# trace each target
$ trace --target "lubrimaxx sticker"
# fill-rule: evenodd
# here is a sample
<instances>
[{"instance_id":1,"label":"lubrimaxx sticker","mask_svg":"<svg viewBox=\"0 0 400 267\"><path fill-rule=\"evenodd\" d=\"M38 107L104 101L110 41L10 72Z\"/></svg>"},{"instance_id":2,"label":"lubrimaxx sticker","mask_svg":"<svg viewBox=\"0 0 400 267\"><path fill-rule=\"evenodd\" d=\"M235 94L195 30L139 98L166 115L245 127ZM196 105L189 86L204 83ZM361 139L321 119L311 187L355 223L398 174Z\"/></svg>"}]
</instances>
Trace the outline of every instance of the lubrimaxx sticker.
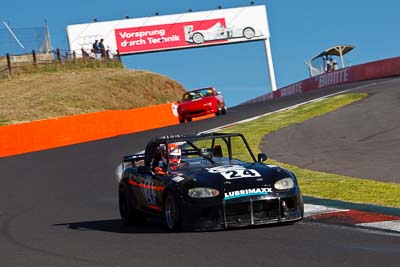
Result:
<instances>
[{"instance_id":1,"label":"lubrimaxx sticker","mask_svg":"<svg viewBox=\"0 0 400 267\"><path fill-rule=\"evenodd\" d=\"M223 199L227 200L242 197L256 196L265 195L272 193L272 188L253 188L251 189L247 189L239 190L228 192L225 193L225 198Z\"/></svg>"}]
</instances>

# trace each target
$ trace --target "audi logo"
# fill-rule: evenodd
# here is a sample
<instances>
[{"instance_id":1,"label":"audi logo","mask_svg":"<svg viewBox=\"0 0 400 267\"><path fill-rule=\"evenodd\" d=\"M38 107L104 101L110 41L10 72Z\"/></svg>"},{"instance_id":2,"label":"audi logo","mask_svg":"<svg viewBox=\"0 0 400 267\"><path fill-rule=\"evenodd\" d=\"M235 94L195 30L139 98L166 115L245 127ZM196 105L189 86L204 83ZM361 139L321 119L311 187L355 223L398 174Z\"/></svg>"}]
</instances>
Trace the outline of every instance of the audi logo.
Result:
<instances>
[{"instance_id":1,"label":"audi logo","mask_svg":"<svg viewBox=\"0 0 400 267\"><path fill-rule=\"evenodd\" d=\"M101 35L88 35L86 36L81 36L78 40L78 44L81 46L89 45L93 44L95 40L99 40L103 38Z\"/></svg>"}]
</instances>

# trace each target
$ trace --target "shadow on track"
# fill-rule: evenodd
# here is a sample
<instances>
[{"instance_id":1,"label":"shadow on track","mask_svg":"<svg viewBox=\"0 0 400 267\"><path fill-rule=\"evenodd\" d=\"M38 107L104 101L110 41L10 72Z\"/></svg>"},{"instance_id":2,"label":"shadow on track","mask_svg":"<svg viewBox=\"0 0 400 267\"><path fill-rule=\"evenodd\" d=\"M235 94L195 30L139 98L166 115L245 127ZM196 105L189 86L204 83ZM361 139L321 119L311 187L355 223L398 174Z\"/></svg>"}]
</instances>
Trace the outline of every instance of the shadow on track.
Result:
<instances>
[{"instance_id":1,"label":"shadow on track","mask_svg":"<svg viewBox=\"0 0 400 267\"><path fill-rule=\"evenodd\" d=\"M99 231L116 233L133 234L138 234L161 233L170 233L165 229L163 228L160 220L154 219L148 219L146 223L136 225L128 226L123 225L120 219L113 219L109 220L102 220L90 221L74 222L58 224L52 226L64 226L68 228L73 230L84 231L92 231L90 230Z\"/></svg>"},{"instance_id":2,"label":"shadow on track","mask_svg":"<svg viewBox=\"0 0 400 267\"><path fill-rule=\"evenodd\" d=\"M123 225L120 219L104 220L90 221L74 222L58 224L54 224L53 226L64 226L71 230L84 231L99 231L126 234L178 234L175 232L170 232L164 228L161 219L155 218L147 218L146 222L141 224L136 225L128 226ZM299 223L292 223L288 222L286 223L282 223L259 225L250 226L215 230L187 231L183 231L180 233L185 233L218 232L235 231L247 229L271 228L280 227L289 227Z\"/></svg>"}]
</instances>

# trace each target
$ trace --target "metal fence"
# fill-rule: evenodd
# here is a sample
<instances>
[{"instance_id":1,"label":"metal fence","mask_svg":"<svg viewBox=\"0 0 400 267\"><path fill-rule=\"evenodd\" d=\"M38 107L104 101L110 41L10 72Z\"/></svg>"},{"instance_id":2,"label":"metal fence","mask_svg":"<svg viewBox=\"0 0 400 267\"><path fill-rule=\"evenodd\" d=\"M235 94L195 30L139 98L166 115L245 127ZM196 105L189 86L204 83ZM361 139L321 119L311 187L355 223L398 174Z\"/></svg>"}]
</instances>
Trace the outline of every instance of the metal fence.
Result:
<instances>
[{"instance_id":1,"label":"metal fence","mask_svg":"<svg viewBox=\"0 0 400 267\"><path fill-rule=\"evenodd\" d=\"M27 69L37 68L44 65L54 64L59 65L70 64L81 62L85 63L92 62L103 62L105 63L115 61L121 62L120 52L107 50L96 53L93 51L86 51L82 49L81 51L73 51L57 49L56 50L47 52L48 53L37 52L34 50L28 54L13 55L8 52L4 57L0 57L0 77L13 77L14 74L22 70Z\"/></svg>"},{"instance_id":2,"label":"metal fence","mask_svg":"<svg viewBox=\"0 0 400 267\"><path fill-rule=\"evenodd\" d=\"M1 24L6 28L0 30L0 55L4 56L8 53L16 55L29 53L33 50L44 53L50 52L51 48L50 39L47 24L43 27L16 28L12 28L10 24L3 20Z\"/></svg>"}]
</instances>

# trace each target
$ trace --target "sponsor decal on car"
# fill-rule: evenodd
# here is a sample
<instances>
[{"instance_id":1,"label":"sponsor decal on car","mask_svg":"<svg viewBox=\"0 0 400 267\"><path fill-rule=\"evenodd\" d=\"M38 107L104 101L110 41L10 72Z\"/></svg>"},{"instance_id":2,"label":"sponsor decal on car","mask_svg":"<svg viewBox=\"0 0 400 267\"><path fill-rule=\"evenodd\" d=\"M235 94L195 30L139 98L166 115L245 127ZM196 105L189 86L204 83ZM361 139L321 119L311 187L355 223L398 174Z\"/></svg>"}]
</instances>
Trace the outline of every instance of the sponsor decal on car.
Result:
<instances>
[{"instance_id":1,"label":"sponsor decal on car","mask_svg":"<svg viewBox=\"0 0 400 267\"><path fill-rule=\"evenodd\" d=\"M229 192L225 192L225 196L224 199L226 200L243 197L256 196L269 195L267 194L272 193L272 188L254 188L250 189L246 189L233 191Z\"/></svg>"},{"instance_id":2,"label":"sponsor decal on car","mask_svg":"<svg viewBox=\"0 0 400 267\"><path fill-rule=\"evenodd\" d=\"M180 181L184 180L184 178L180 176L177 176L171 179L177 183L182 182Z\"/></svg>"}]
</instances>

